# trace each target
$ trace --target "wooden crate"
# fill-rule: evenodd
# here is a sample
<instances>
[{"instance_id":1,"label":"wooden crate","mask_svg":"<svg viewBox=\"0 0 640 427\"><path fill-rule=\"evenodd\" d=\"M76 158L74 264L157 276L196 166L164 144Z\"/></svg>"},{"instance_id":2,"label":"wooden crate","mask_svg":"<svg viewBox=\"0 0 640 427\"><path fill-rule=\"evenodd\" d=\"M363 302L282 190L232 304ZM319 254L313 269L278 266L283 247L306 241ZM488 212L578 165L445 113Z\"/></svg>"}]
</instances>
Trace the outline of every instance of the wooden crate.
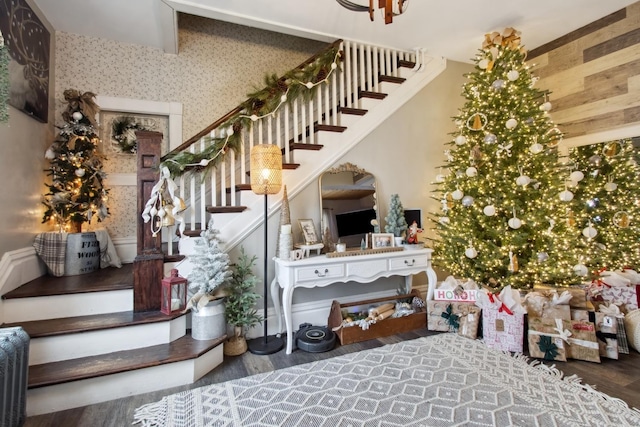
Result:
<instances>
[{"instance_id":1,"label":"wooden crate","mask_svg":"<svg viewBox=\"0 0 640 427\"><path fill-rule=\"evenodd\" d=\"M406 316L394 318L388 318L370 325L368 330L364 330L358 325L346 327L342 327L336 330L337 337L342 345L374 339L389 336L422 328L426 328L426 310L423 308L418 308L416 312ZM360 306L368 306L376 304L395 302L399 300L421 296L414 288L410 294L399 295L382 298L366 300L342 304L334 300L332 304L328 320L328 327L334 330L342 324L342 310L346 308Z\"/></svg>"}]
</instances>

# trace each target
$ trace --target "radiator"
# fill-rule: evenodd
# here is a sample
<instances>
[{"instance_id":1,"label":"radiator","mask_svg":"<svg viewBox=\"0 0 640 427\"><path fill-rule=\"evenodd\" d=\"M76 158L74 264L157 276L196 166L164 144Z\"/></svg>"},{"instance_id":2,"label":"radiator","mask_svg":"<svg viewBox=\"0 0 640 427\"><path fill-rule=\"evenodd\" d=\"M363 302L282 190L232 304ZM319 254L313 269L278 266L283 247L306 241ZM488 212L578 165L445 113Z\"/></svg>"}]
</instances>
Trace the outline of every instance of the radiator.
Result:
<instances>
[{"instance_id":1,"label":"radiator","mask_svg":"<svg viewBox=\"0 0 640 427\"><path fill-rule=\"evenodd\" d=\"M22 426L26 420L26 395L28 378L29 343L30 339L27 333L20 327L13 327L9 328L0 328L0 427L13 427Z\"/></svg>"}]
</instances>

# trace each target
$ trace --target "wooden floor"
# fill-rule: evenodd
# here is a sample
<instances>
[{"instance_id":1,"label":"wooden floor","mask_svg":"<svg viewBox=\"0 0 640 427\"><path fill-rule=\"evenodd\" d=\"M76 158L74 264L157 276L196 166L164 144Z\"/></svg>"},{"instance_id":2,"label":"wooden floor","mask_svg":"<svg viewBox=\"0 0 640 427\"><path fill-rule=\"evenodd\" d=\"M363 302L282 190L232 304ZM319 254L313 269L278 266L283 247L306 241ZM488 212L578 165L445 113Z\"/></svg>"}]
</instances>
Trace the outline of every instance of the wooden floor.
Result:
<instances>
[{"instance_id":1,"label":"wooden floor","mask_svg":"<svg viewBox=\"0 0 640 427\"><path fill-rule=\"evenodd\" d=\"M435 333L424 329L389 337L342 346L337 346L333 351L322 353L308 353L298 350L289 355L284 354L284 350L270 356L259 356L248 353L235 357L225 357L224 362L211 372L194 384L116 400L46 415L36 416L28 418L25 427L98 427L102 426L117 427L132 425L134 410L141 405L157 401L166 395L193 388L221 382L282 368L332 357L429 335ZM596 389L623 400L633 407L640 408L640 353L631 350L632 354L624 355L618 360L603 359L601 364L572 360L565 362L554 362L556 367L568 375L576 375L581 378L583 383L595 386Z\"/></svg>"}]
</instances>

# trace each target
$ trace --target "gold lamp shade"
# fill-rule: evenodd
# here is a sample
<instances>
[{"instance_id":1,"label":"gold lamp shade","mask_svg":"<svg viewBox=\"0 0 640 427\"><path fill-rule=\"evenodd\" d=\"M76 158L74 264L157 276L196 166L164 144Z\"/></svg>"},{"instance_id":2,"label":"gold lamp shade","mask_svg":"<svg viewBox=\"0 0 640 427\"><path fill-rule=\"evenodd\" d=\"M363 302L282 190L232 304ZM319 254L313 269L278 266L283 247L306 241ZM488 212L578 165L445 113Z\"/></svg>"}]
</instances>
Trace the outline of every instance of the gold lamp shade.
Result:
<instances>
[{"instance_id":1,"label":"gold lamp shade","mask_svg":"<svg viewBox=\"0 0 640 427\"><path fill-rule=\"evenodd\" d=\"M252 146L250 156L251 188L254 193L262 195L272 194L276 194L280 191L282 184L282 153L278 146L271 144L261 144Z\"/></svg>"}]
</instances>

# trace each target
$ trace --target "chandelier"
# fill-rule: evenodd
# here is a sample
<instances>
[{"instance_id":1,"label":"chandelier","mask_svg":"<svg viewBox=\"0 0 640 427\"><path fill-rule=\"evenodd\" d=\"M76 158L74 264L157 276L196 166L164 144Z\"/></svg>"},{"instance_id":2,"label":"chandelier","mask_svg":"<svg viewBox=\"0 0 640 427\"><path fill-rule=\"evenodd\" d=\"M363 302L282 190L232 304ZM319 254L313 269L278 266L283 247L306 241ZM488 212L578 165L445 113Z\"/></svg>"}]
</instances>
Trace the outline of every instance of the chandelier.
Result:
<instances>
[{"instance_id":1,"label":"chandelier","mask_svg":"<svg viewBox=\"0 0 640 427\"><path fill-rule=\"evenodd\" d=\"M371 21L374 21L374 12L377 7L380 10L385 20L385 24L389 24L393 22L393 17L400 15L406 11L408 7L409 0L369 0L368 5L364 5L348 0L336 0L338 4L349 10L359 12L368 12Z\"/></svg>"}]
</instances>

